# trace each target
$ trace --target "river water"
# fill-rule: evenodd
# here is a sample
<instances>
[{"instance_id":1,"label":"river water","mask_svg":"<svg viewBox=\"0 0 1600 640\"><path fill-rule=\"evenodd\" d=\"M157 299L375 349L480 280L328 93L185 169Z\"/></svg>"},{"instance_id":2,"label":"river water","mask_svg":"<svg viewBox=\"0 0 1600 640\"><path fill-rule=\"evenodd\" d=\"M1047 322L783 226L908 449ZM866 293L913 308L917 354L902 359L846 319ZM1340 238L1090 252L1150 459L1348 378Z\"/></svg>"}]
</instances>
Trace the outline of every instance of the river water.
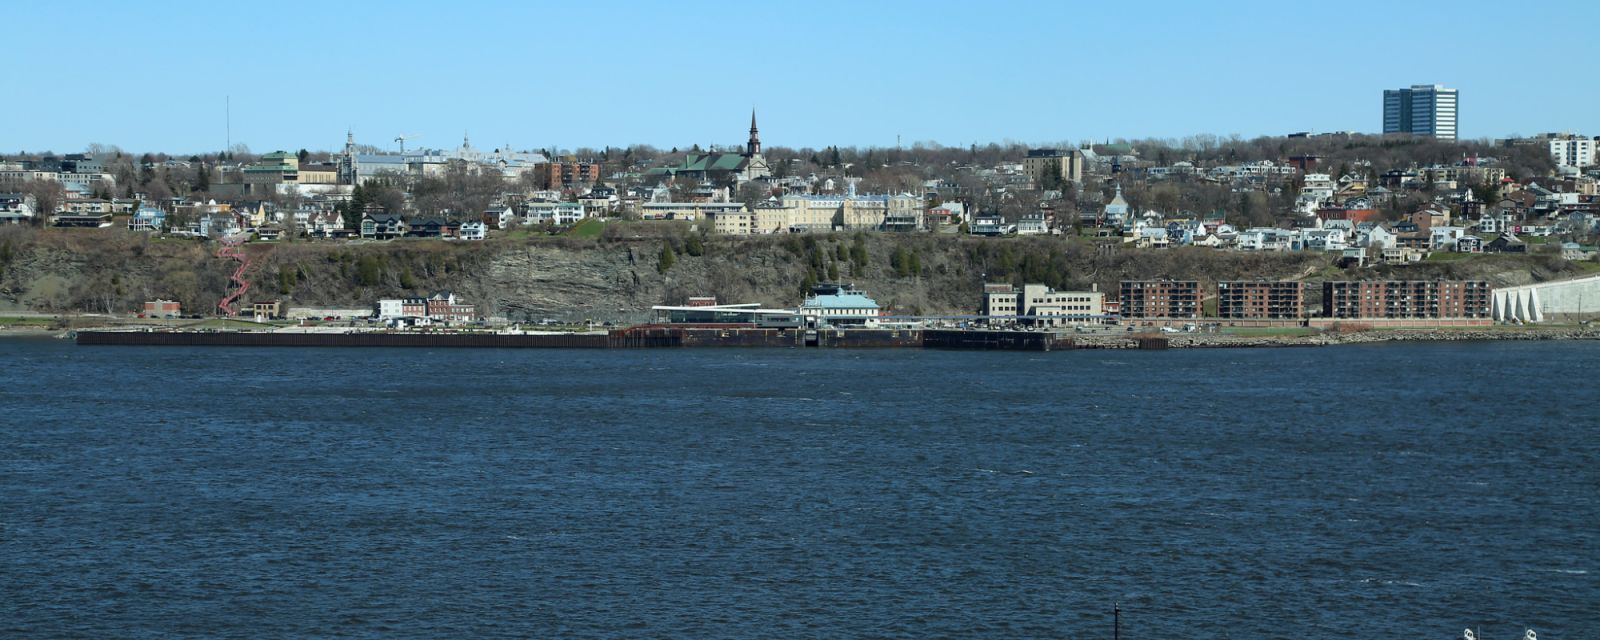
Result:
<instances>
[{"instance_id":1,"label":"river water","mask_svg":"<svg viewBox=\"0 0 1600 640\"><path fill-rule=\"evenodd\" d=\"M287 637L792 638L883 637L1111 638L1113 602L1120 606L1122 638L1457 638L1466 626L1509 640L1531 626L1544 640L1600 637L1600 343L1401 344L1291 349L1030 353L814 350L491 350L77 347L58 340L0 339L0 637Z\"/></svg>"}]
</instances>

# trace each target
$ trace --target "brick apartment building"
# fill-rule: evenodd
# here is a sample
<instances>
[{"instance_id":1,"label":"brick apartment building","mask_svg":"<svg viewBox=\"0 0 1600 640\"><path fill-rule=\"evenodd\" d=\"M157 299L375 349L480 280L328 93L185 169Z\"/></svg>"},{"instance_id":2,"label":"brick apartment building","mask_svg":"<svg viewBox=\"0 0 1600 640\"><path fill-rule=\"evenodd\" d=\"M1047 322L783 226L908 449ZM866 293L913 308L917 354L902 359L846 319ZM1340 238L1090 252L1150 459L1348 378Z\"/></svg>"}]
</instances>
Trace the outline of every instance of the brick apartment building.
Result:
<instances>
[{"instance_id":1,"label":"brick apartment building","mask_svg":"<svg viewBox=\"0 0 1600 640\"><path fill-rule=\"evenodd\" d=\"M1198 281L1157 280L1153 281L1122 281L1120 285L1120 305L1123 318L1199 318L1201 310L1200 303L1200 289Z\"/></svg>"},{"instance_id":2,"label":"brick apartment building","mask_svg":"<svg viewBox=\"0 0 1600 640\"><path fill-rule=\"evenodd\" d=\"M571 161L553 161L536 167L538 182L543 189L557 189L583 183L594 183L599 181L601 168L599 163Z\"/></svg>"},{"instance_id":3,"label":"brick apartment building","mask_svg":"<svg viewBox=\"0 0 1600 640\"><path fill-rule=\"evenodd\" d=\"M1299 319L1304 313L1304 283L1297 281L1225 281L1218 283L1218 299L1217 312L1219 317L1231 319Z\"/></svg>"},{"instance_id":4,"label":"brick apartment building","mask_svg":"<svg viewBox=\"0 0 1600 640\"><path fill-rule=\"evenodd\" d=\"M377 317L382 320L393 320L407 318L425 318L430 321L451 324L465 324L477 320L478 314L475 305L467 303L450 292L442 292L426 298L379 299L377 306Z\"/></svg>"},{"instance_id":5,"label":"brick apartment building","mask_svg":"<svg viewBox=\"0 0 1600 640\"><path fill-rule=\"evenodd\" d=\"M1329 281L1324 283L1323 317L1350 319L1364 318L1380 319L1490 318L1492 289L1486 281Z\"/></svg>"}]
</instances>

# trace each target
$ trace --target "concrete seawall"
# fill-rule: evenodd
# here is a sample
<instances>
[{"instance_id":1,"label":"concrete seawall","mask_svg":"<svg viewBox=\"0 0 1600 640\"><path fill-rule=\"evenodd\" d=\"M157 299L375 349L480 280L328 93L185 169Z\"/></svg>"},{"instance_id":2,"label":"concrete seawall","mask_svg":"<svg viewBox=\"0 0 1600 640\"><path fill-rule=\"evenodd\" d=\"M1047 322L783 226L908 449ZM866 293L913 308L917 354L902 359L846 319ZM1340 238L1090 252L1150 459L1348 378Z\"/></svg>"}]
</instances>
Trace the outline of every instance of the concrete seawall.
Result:
<instances>
[{"instance_id":1,"label":"concrete seawall","mask_svg":"<svg viewBox=\"0 0 1600 640\"><path fill-rule=\"evenodd\" d=\"M1579 278L1495 289L1492 294L1492 317L1498 321L1517 320L1525 322L1541 322L1555 320L1587 318L1600 315L1600 275Z\"/></svg>"},{"instance_id":2,"label":"concrete seawall","mask_svg":"<svg viewBox=\"0 0 1600 640\"><path fill-rule=\"evenodd\" d=\"M604 334L532 334L368 332L330 333L275 332L77 331L76 344L91 346L396 347L461 348L647 348L692 347L817 348L919 348L926 347L1002 350L1049 350L1056 340L1054 333L967 331L942 331L931 346L927 341L927 332L921 330L869 329L808 331L746 328L677 328L654 325L614 330Z\"/></svg>"},{"instance_id":3,"label":"concrete seawall","mask_svg":"<svg viewBox=\"0 0 1600 640\"><path fill-rule=\"evenodd\" d=\"M347 333L111 331L77 331L76 343L85 346L399 347L450 348L552 348L607 349L696 347L707 348L923 348L968 350L1049 351L1076 349L1161 349L1320 346L1408 341L1600 340L1600 325L1568 328L1528 327L1476 327L1445 329L1384 329L1341 332L1331 331L1305 336L1242 336L1222 334L1128 335L1079 335L1049 332L936 330L885 330L879 329L811 332L773 329L682 329L657 327L621 329L604 334L534 334L357 332Z\"/></svg>"}]
</instances>

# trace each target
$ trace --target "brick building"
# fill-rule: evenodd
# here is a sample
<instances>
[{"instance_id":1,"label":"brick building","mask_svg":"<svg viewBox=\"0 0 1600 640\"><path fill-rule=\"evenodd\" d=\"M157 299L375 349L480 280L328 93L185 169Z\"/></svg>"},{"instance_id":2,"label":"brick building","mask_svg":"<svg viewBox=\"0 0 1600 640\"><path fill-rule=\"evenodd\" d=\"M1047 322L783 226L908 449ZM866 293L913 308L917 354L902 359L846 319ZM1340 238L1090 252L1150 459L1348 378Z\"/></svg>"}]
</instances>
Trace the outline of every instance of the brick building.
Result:
<instances>
[{"instance_id":1,"label":"brick building","mask_svg":"<svg viewBox=\"0 0 1600 640\"><path fill-rule=\"evenodd\" d=\"M381 320L418 319L448 324L464 324L477 320L478 316L475 305L467 303L450 292L442 292L426 298L421 297L379 300L377 304L377 317Z\"/></svg>"},{"instance_id":2,"label":"brick building","mask_svg":"<svg viewBox=\"0 0 1600 640\"><path fill-rule=\"evenodd\" d=\"M1218 283L1218 299L1217 312L1219 317L1231 319L1297 319L1302 317L1304 309L1304 284L1298 281L1226 281Z\"/></svg>"},{"instance_id":3,"label":"brick building","mask_svg":"<svg viewBox=\"0 0 1600 640\"><path fill-rule=\"evenodd\" d=\"M573 161L553 161L535 167L540 186L545 189L558 189L584 183L592 184L599 181L601 168L599 163Z\"/></svg>"},{"instance_id":4,"label":"brick building","mask_svg":"<svg viewBox=\"0 0 1600 640\"><path fill-rule=\"evenodd\" d=\"M1198 281L1157 280L1153 281L1122 281L1120 285L1120 304L1123 318L1200 318L1200 290Z\"/></svg>"},{"instance_id":5,"label":"brick building","mask_svg":"<svg viewBox=\"0 0 1600 640\"><path fill-rule=\"evenodd\" d=\"M1329 281L1324 283L1323 317L1350 319L1364 318L1381 319L1490 318L1492 288L1485 281Z\"/></svg>"}]
</instances>

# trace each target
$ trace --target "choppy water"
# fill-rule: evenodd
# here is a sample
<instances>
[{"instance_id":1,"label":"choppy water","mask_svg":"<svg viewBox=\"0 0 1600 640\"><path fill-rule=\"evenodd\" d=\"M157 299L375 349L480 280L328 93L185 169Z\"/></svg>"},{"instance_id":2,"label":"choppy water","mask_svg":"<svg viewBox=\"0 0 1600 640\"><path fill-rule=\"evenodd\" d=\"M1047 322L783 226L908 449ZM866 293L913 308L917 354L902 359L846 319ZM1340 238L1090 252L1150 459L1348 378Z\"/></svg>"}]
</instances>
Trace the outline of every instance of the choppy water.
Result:
<instances>
[{"instance_id":1,"label":"choppy water","mask_svg":"<svg viewBox=\"0 0 1600 640\"><path fill-rule=\"evenodd\" d=\"M1283 350L1018 353L760 350L549 351L88 348L52 341L2 340L0 352L0 637L1045 637L1110 638L1112 602L1121 602L1124 638L1455 638L1468 625L1509 640L1531 625L1545 639L1600 638L1600 343L1395 345Z\"/></svg>"}]
</instances>

